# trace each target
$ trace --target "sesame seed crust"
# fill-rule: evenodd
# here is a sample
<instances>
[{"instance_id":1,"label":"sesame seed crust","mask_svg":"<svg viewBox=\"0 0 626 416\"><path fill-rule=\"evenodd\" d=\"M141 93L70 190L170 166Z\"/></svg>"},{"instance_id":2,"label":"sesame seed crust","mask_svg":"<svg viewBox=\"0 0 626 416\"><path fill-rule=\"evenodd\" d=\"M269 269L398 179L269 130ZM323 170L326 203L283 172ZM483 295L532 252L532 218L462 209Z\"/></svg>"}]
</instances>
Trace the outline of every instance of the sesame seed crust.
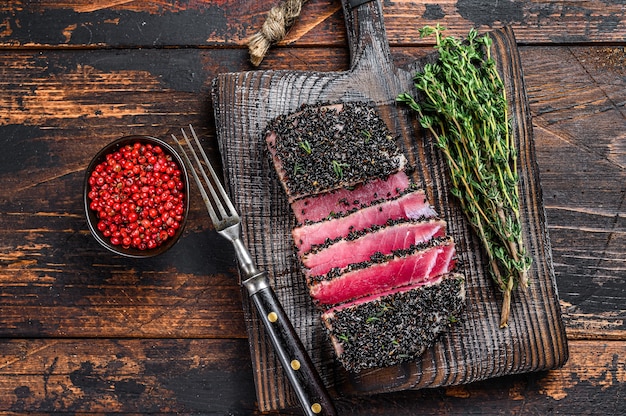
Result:
<instances>
[{"instance_id":1,"label":"sesame seed crust","mask_svg":"<svg viewBox=\"0 0 626 416\"><path fill-rule=\"evenodd\" d=\"M372 106L359 102L330 105L303 105L297 112L277 117L267 126L266 135L275 134L274 157L279 161L285 174L283 179L288 195L295 199L361 183L376 177L384 178L404 167L406 160L396 143L396 139Z\"/></svg>"},{"instance_id":2,"label":"sesame seed crust","mask_svg":"<svg viewBox=\"0 0 626 416\"><path fill-rule=\"evenodd\" d=\"M456 322L465 304L464 278L460 275L454 274L446 277L438 284L424 286L382 297L373 301L338 310L324 315L327 331L335 345L339 360L348 371L359 371L369 368L390 366L404 362L414 360L430 347L447 328Z\"/></svg>"}]
</instances>

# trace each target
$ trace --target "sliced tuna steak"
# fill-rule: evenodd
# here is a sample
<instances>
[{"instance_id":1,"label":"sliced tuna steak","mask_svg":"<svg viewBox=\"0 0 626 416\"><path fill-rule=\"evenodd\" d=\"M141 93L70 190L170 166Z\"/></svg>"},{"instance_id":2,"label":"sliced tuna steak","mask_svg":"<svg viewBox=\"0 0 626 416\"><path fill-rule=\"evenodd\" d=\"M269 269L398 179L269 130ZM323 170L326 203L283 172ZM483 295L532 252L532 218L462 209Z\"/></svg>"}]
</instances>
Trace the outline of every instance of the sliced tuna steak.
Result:
<instances>
[{"instance_id":1,"label":"sliced tuna steak","mask_svg":"<svg viewBox=\"0 0 626 416\"><path fill-rule=\"evenodd\" d=\"M372 294L333 306L326 310L323 314L323 316L329 316L336 311L354 307L370 302L376 301L381 298L396 294L397 293L401 293L415 288L428 286L438 284L449 275L439 275L432 279L409 284L404 286L395 287L379 293Z\"/></svg>"},{"instance_id":2,"label":"sliced tuna steak","mask_svg":"<svg viewBox=\"0 0 626 416\"><path fill-rule=\"evenodd\" d=\"M451 272L455 264L453 259L455 252L453 241L449 238L442 241L436 241L431 245L424 248L418 248L411 252L386 256L381 256L381 263L367 263L352 265L335 273L334 270L324 276L309 276L309 282L310 294L314 300L323 305L332 305L352 300L361 297L386 291L396 287L427 281L443 274Z\"/></svg>"},{"instance_id":3,"label":"sliced tuna steak","mask_svg":"<svg viewBox=\"0 0 626 416\"><path fill-rule=\"evenodd\" d=\"M364 303L350 304L323 314L322 318L338 358L345 368L351 371L359 371L369 368L389 366L410 360L421 355L451 323L456 321L465 303L464 278L457 274L451 274L444 277L440 277L428 285L406 287L399 291L381 296Z\"/></svg>"},{"instance_id":4,"label":"sliced tuna steak","mask_svg":"<svg viewBox=\"0 0 626 416\"><path fill-rule=\"evenodd\" d=\"M334 268L343 268L351 264L367 261L376 253L389 254L395 251L409 248L429 241L435 237L444 237L447 224L441 220L431 220L429 221L418 221L402 222L387 226L350 233L347 237L334 241L330 244L318 247L300 257L303 264L308 270L304 271L308 275L324 275Z\"/></svg>"},{"instance_id":5,"label":"sliced tuna steak","mask_svg":"<svg viewBox=\"0 0 626 416\"><path fill-rule=\"evenodd\" d=\"M297 227L292 230L292 235L299 252L304 253L310 250L311 246L322 244L327 239L332 240L339 237L346 236L351 232L363 230L367 228L386 224L389 220L431 218L436 216L434 209L428 204L423 190L415 190L396 198L379 202L344 216Z\"/></svg>"},{"instance_id":6,"label":"sliced tuna steak","mask_svg":"<svg viewBox=\"0 0 626 416\"><path fill-rule=\"evenodd\" d=\"M268 125L265 138L276 170L290 202L300 198L341 188L350 187L374 178L384 178L404 168L407 160L398 147L393 136L374 108L362 103L344 103L335 105L317 106L304 106L296 113L279 116Z\"/></svg>"},{"instance_id":7,"label":"sliced tuna steak","mask_svg":"<svg viewBox=\"0 0 626 416\"><path fill-rule=\"evenodd\" d=\"M342 215L369 205L376 201L397 197L408 189L410 184L409 178L403 170L383 179L375 179L355 187L338 189L330 192L300 199L292 202L291 207L299 224L304 224L308 222L316 222L330 217Z\"/></svg>"},{"instance_id":8,"label":"sliced tuna steak","mask_svg":"<svg viewBox=\"0 0 626 416\"><path fill-rule=\"evenodd\" d=\"M348 371L359 371L367 368L388 366L415 359L430 346L461 310L465 296L463 276L455 274L455 248L452 238L446 236L446 225L428 203L424 191L416 189L409 178L407 161L382 119L371 104L352 103L305 105L293 113L280 116L270 122L264 134L271 160L298 224L292 231L299 261L311 296L317 305L338 359Z\"/></svg>"}]
</instances>

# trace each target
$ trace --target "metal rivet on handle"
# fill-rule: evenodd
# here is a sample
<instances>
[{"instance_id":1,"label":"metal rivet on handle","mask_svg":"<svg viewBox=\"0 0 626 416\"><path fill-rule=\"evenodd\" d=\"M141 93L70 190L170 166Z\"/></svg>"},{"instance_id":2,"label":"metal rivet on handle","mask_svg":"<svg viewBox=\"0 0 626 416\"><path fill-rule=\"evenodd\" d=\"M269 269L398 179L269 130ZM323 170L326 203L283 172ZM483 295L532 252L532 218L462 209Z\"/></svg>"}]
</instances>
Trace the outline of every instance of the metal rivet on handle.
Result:
<instances>
[{"instance_id":1,"label":"metal rivet on handle","mask_svg":"<svg viewBox=\"0 0 626 416\"><path fill-rule=\"evenodd\" d=\"M311 405L311 409L313 413L317 414L321 412L322 408L322 406L318 403L314 403Z\"/></svg>"},{"instance_id":2,"label":"metal rivet on handle","mask_svg":"<svg viewBox=\"0 0 626 416\"><path fill-rule=\"evenodd\" d=\"M291 368L294 370L299 370L301 365L299 361L294 359L295 360L292 360L290 364L291 364Z\"/></svg>"},{"instance_id":3,"label":"metal rivet on handle","mask_svg":"<svg viewBox=\"0 0 626 416\"><path fill-rule=\"evenodd\" d=\"M278 317L276 313L275 312L271 312L267 315L269 322L276 322L278 319Z\"/></svg>"}]
</instances>

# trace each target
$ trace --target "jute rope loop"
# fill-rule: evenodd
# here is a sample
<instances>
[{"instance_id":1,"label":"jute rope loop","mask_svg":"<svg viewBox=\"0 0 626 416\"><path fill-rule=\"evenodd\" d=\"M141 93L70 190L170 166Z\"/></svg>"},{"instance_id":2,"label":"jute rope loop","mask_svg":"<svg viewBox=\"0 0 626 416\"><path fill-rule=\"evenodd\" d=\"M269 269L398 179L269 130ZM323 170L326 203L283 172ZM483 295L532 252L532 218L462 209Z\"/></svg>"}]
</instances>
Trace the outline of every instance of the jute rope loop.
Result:
<instances>
[{"instance_id":1,"label":"jute rope loop","mask_svg":"<svg viewBox=\"0 0 626 416\"><path fill-rule=\"evenodd\" d=\"M302 6L307 0L286 0L281 3L270 10L266 19L260 31L252 36L248 41L248 47L251 61L254 66L258 66L262 61L270 46L282 40L288 31L300 15Z\"/></svg>"}]
</instances>

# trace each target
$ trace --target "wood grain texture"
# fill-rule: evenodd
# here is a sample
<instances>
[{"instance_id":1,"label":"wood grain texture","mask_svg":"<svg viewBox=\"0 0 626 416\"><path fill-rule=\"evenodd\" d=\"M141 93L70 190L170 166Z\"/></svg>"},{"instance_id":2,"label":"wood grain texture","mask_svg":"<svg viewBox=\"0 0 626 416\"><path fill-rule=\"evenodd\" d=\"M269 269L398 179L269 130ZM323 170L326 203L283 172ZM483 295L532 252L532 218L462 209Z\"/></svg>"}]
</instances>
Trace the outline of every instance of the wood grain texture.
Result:
<instances>
[{"instance_id":1,"label":"wood grain texture","mask_svg":"<svg viewBox=\"0 0 626 416\"><path fill-rule=\"evenodd\" d=\"M560 50L550 50L550 57L523 49L522 58L529 74L526 78L538 146L542 151L538 155L550 234L554 246L555 270L570 336L574 337L622 337L626 328L626 291L623 286L626 269L625 258L626 236L626 161L624 150L626 144L624 108L626 97L621 59L625 56L621 47L598 48L567 48ZM535 52L549 52L545 48Z\"/></svg>"},{"instance_id":2,"label":"wood grain texture","mask_svg":"<svg viewBox=\"0 0 626 416\"><path fill-rule=\"evenodd\" d=\"M100 0L96 1L38 1L10 0L0 7L0 46L11 48L22 47L138 47L149 48L169 46L224 47L244 47L248 38L260 29L272 4L245 0L201 1L185 2ZM441 23L456 35L465 34L472 26L484 31L505 25L513 27L520 42L534 44L567 44L591 42L623 42L626 22L621 1L587 2L537 0L520 2L509 0L490 2L475 0L452 0L417 2L419 1L384 1L383 8L390 45L406 45L425 44L430 41L420 38L417 29L427 24ZM343 46L346 40L340 1L307 1L300 18L280 45L310 46Z\"/></svg>"},{"instance_id":3,"label":"wood grain texture","mask_svg":"<svg viewBox=\"0 0 626 416\"><path fill-rule=\"evenodd\" d=\"M255 404L251 364L246 340L145 339L131 340L40 339L5 340L0 340L0 411L4 414L89 414L111 412L122 414L168 414L172 413L240 416L266 414L287 416L301 414L297 408L261 414ZM606 415L622 415L626 410L622 400L626 382L626 349L623 342L605 342L575 341L570 343L570 358L562 369L545 372L503 377L465 385L340 399L336 402L341 415L404 416L435 415L484 415L562 414L573 415L592 414L600 403Z\"/></svg>"},{"instance_id":4,"label":"wood grain texture","mask_svg":"<svg viewBox=\"0 0 626 416\"><path fill-rule=\"evenodd\" d=\"M567 358L567 346L557 298L533 141L531 123L515 41L510 30L493 33L495 55L506 83L513 121L512 127L520 149L521 191L525 244L535 260L530 277L534 283L526 293L515 293L511 328L498 330L498 296L494 293L479 246L457 204L449 197L449 186L443 162L432 142L424 138L407 111L395 105L395 97L401 92L411 90L411 76L425 61L415 63L407 71L394 67L387 44L381 10L375 2L353 10L344 6L352 64L350 71L334 73L279 71L259 71L218 75L214 90L217 132L231 194L245 216L244 235L260 267L267 269L273 277L275 289L286 304L286 309L327 382L341 394L373 393L465 383L496 376L559 367ZM345 372L332 358L332 353L294 257L290 232L294 220L265 153L262 132L267 122L280 114L293 111L304 103L319 103L340 101L365 101L375 105L391 129L399 135L400 144L409 160L417 168L413 178L425 188L430 202L449 224L449 232L457 241L460 260L467 278L468 309L460 324L415 363L353 374ZM257 379L256 384L261 409L281 408L293 402L273 363L274 358L255 316L248 309L249 329Z\"/></svg>"},{"instance_id":5,"label":"wood grain texture","mask_svg":"<svg viewBox=\"0 0 626 416\"><path fill-rule=\"evenodd\" d=\"M144 414L151 413L163 413L252 414L254 410L254 388L252 384L250 362L238 358L247 352L247 340L166 340L160 339L124 340L93 340L89 342L80 339L40 340L0 340L0 411L6 414L12 412L19 414L42 412L89 413L115 412ZM225 396L223 401L211 400L214 390L220 390Z\"/></svg>"},{"instance_id":6,"label":"wood grain texture","mask_svg":"<svg viewBox=\"0 0 626 416\"><path fill-rule=\"evenodd\" d=\"M111 255L100 247L89 234L81 202L85 169L91 158L101 147L118 137L129 134L149 134L166 138L172 127L191 117L200 131L206 130L207 121L198 120L203 107L202 83L184 75L203 70L201 54L160 54L128 51L110 55L104 52L66 53L57 51L46 54L35 52L3 53L0 63L0 136L3 150L0 154L0 179L3 185L0 194L0 335L31 337L221 337L244 338L245 330L233 254L230 247L222 245L207 223L200 197L195 195L184 237L171 251L157 258L134 261Z\"/></svg>"},{"instance_id":7,"label":"wood grain texture","mask_svg":"<svg viewBox=\"0 0 626 416\"><path fill-rule=\"evenodd\" d=\"M148 134L165 138L185 124L194 123L212 160L220 161L209 94L212 79L220 73L251 70L243 40L259 28L271 4L240 0L212 1L40 1L8 0L0 3L0 408L2 414L75 414L79 413L261 415L255 402L250 353L232 251L209 227L200 198L193 195L190 221L175 251L143 263L108 255L89 237L80 202L83 172L91 156L104 144L125 134ZM465 385L343 398L337 403L344 415L542 415L625 414L626 287L623 280L626 254L624 191L625 32L620 2L525 2L518 3L533 20L515 21L502 14L515 30L520 48L556 276L569 342L570 359L562 369L496 378ZM334 72L351 69L345 26L340 1L309 0L296 26L279 46L272 49L261 66L265 69ZM419 26L445 20L453 34L463 35L475 23L463 18L453 2L385 2L382 6L394 64L400 68L420 60L431 49L416 36ZM269 415L297 415L300 411L285 409ZM478 10L493 7L493 2L475 2ZM481 31L502 26L502 22L480 25ZM499 1L501 10L512 3Z\"/></svg>"}]
</instances>

